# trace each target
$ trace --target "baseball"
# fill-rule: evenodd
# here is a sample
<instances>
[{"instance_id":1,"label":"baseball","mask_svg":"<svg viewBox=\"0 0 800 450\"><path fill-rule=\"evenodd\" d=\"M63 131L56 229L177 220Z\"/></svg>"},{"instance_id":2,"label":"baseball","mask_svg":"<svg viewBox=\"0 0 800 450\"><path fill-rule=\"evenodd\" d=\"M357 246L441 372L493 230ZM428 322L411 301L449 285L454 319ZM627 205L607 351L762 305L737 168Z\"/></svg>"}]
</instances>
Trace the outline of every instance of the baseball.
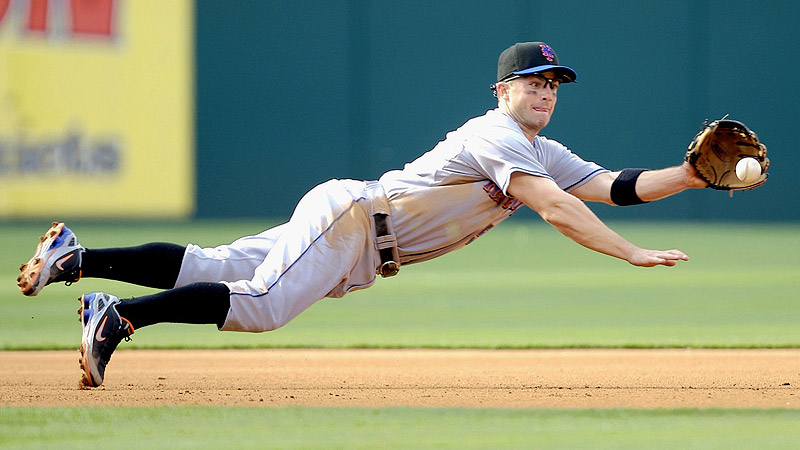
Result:
<instances>
[{"instance_id":1,"label":"baseball","mask_svg":"<svg viewBox=\"0 0 800 450\"><path fill-rule=\"evenodd\" d=\"M736 174L739 179L744 182L752 182L757 180L761 174L761 165L755 158L749 157L740 159L736 166Z\"/></svg>"}]
</instances>

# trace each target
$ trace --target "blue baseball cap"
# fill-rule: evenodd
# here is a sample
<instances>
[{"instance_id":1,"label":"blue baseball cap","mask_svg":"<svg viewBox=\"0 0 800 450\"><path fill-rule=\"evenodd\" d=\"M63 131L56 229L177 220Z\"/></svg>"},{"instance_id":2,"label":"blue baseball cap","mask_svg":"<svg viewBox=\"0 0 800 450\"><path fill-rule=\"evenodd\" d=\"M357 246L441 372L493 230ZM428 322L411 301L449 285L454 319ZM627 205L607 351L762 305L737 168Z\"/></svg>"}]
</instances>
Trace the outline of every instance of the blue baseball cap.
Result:
<instances>
[{"instance_id":1,"label":"blue baseball cap","mask_svg":"<svg viewBox=\"0 0 800 450\"><path fill-rule=\"evenodd\" d=\"M521 76L548 71L554 71L563 83L576 82L577 75L574 70L566 66L559 65L557 56L550 46L542 42L522 42L513 45L502 52L498 59L498 65L497 82L504 81L515 76Z\"/></svg>"}]
</instances>

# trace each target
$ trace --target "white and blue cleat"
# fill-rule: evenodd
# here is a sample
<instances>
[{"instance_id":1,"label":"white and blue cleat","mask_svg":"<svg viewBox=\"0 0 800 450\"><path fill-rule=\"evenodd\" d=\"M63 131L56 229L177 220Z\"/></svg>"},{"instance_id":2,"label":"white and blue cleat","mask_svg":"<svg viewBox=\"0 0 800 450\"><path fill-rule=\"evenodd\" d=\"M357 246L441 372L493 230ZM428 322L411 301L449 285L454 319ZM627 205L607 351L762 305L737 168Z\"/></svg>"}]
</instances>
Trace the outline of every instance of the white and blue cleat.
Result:
<instances>
[{"instance_id":1,"label":"white and blue cleat","mask_svg":"<svg viewBox=\"0 0 800 450\"><path fill-rule=\"evenodd\" d=\"M116 296L103 293L91 293L82 295L79 299L81 304L78 311L79 319L82 325L82 336L80 348L81 355L79 360L82 371L81 385L89 387L99 387L103 382L106 367L114 351L123 339L129 340L134 331L132 324L120 316L115 307L121 302Z\"/></svg>"},{"instance_id":2,"label":"white and blue cleat","mask_svg":"<svg viewBox=\"0 0 800 450\"><path fill-rule=\"evenodd\" d=\"M34 255L28 262L20 266L20 275L17 279L19 289L25 296L35 296L47 285L54 282L64 282L70 284L79 280L81 276L82 253L86 250L79 243L74 233L62 223L53 221L53 224L41 238Z\"/></svg>"}]
</instances>

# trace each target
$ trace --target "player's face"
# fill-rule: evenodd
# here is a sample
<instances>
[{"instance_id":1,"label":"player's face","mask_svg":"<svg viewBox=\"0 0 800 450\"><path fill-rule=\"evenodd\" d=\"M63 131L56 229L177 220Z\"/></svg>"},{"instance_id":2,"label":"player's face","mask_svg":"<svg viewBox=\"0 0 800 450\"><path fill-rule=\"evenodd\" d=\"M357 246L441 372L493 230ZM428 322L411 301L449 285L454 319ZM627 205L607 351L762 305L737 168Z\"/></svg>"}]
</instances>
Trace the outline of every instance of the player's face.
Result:
<instances>
[{"instance_id":1,"label":"player's face","mask_svg":"<svg viewBox=\"0 0 800 450\"><path fill-rule=\"evenodd\" d=\"M515 79L507 82L507 90L501 97L509 113L523 130L530 139L542 129L547 126L552 115L557 101L557 93L560 82L553 71Z\"/></svg>"}]
</instances>

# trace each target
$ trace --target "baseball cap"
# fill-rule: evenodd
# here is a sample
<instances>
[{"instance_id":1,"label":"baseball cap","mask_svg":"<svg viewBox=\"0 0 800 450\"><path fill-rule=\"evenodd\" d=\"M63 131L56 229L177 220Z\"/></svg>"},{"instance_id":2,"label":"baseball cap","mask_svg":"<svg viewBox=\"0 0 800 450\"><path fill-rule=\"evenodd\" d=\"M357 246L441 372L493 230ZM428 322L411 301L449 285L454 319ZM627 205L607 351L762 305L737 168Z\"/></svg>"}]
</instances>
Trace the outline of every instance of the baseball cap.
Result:
<instances>
[{"instance_id":1,"label":"baseball cap","mask_svg":"<svg viewBox=\"0 0 800 450\"><path fill-rule=\"evenodd\" d=\"M497 82L503 81L515 75L520 76L548 71L553 71L561 78L562 82L575 82L577 77L574 70L565 66L559 65L557 56L550 46L542 42L521 42L513 45L502 52L498 59L498 65Z\"/></svg>"}]
</instances>

